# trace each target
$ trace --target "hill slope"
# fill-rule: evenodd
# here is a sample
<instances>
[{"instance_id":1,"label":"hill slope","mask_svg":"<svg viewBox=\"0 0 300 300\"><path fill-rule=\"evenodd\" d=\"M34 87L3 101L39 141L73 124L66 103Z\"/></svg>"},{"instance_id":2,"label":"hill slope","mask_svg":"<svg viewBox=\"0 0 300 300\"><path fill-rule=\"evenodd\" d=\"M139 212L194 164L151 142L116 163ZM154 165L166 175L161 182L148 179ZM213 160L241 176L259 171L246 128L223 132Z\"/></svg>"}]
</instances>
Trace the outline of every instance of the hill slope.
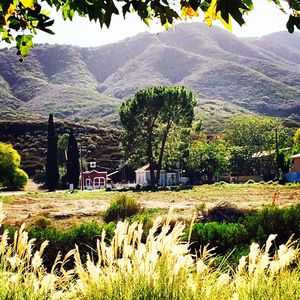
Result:
<instances>
[{"instance_id":1,"label":"hill slope","mask_svg":"<svg viewBox=\"0 0 300 300\"><path fill-rule=\"evenodd\" d=\"M13 50L0 50L0 98L1 120L18 119L20 115L29 119L45 118L52 111L57 118L67 121L100 125L118 123L118 109L123 100L131 96L139 89L155 85L185 85L193 89L199 97L198 112L203 115L210 114L213 101L219 113L209 120L225 115L230 115L236 111L243 113L251 112L286 118L292 124L299 126L300 122L300 33L291 35L286 32L280 32L258 39L241 39L217 27L208 29L205 24L194 23L177 25L175 32L164 32L157 35L141 34L118 43L95 48L84 48L54 45L38 45L32 52L31 56L21 65L18 61Z\"/></svg>"}]
</instances>

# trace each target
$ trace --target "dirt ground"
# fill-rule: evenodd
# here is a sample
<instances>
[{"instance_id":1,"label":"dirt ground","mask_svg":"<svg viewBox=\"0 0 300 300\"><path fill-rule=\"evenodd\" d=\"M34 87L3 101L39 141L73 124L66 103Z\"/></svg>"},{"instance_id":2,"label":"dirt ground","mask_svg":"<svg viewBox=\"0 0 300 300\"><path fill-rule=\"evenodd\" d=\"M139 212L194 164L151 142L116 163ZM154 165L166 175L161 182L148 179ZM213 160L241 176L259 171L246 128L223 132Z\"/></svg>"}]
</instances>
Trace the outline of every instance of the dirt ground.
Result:
<instances>
[{"instance_id":1,"label":"dirt ground","mask_svg":"<svg viewBox=\"0 0 300 300\"><path fill-rule=\"evenodd\" d=\"M207 185L198 186L190 190L185 190L178 192L173 191L157 192L127 192L127 195L136 198L144 208L157 210L173 208L175 214L190 218L193 214L197 205L204 204L207 208L222 202L226 201L236 205L241 208L259 209L265 205L269 205L273 204L281 207L295 204L300 202L300 185L292 185L288 186L260 184L227 184L223 186ZM56 224L60 227L68 227L89 221L93 221L102 222L102 217L104 212L115 197L121 193L117 192L93 191L80 191L71 194L67 191L52 192L36 191L36 187L31 186L31 189L23 192L0 193L0 199L3 203L3 209L7 216L4 223L12 225L19 225L23 223L32 224L40 217L44 216L52 220L52 224Z\"/></svg>"}]
</instances>

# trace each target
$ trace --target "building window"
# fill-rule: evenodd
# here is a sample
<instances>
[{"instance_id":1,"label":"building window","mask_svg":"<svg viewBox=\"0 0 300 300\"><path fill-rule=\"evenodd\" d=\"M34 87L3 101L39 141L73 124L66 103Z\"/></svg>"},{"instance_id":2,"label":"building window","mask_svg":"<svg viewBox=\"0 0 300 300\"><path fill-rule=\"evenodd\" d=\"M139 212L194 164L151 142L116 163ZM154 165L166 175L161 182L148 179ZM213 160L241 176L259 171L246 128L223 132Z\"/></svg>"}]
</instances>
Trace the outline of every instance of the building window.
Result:
<instances>
[{"instance_id":1,"label":"building window","mask_svg":"<svg viewBox=\"0 0 300 300\"><path fill-rule=\"evenodd\" d=\"M94 188L98 189L100 188L104 188L105 186L105 178L103 177L95 177L94 180Z\"/></svg>"}]
</instances>

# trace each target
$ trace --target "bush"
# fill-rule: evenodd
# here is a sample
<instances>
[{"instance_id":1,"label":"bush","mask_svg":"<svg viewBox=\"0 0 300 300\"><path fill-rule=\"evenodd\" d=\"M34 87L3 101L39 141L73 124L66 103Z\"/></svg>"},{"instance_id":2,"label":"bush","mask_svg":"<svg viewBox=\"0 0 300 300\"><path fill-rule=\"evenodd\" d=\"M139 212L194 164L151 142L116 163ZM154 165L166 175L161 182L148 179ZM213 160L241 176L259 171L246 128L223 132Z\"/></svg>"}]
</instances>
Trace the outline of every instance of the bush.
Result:
<instances>
[{"instance_id":1,"label":"bush","mask_svg":"<svg viewBox=\"0 0 300 300\"><path fill-rule=\"evenodd\" d=\"M270 234L277 234L278 236L276 240L280 243L285 243L293 234L295 239L300 239L300 204L297 205L286 208L280 209L276 207L267 207L260 211L259 211L252 215L246 216L246 217L243 223L245 226L250 237L257 242L263 243Z\"/></svg>"},{"instance_id":2,"label":"bush","mask_svg":"<svg viewBox=\"0 0 300 300\"><path fill-rule=\"evenodd\" d=\"M27 184L28 180L29 179L27 174L22 169L16 168L18 169L15 169L11 184L11 188L17 189L21 189Z\"/></svg>"},{"instance_id":3,"label":"bush","mask_svg":"<svg viewBox=\"0 0 300 300\"><path fill-rule=\"evenodd\" d=\"M35 227L30 228L28 232L30 238L35 239L37 244L41 244L45 240L49 241L49 245L45 250L44 260L47 267L50 267L53 263L59 251L63 256L77 245L82 252L82 257L83 261L86 261L86 254L95 251L91 250L96 248L96 242L101 235L103 230L105 230L106 236L105 241L110 242L113 236L116 225L112 222L106 225L99 225L93 222L74 227L68 230L59 230L48 226L42 227L46 225L50 220L44 217L37 220ZM15 229L10 229L10 239L13 240ZM70 263L68 266L71 267Z\"/></svg>"},{"instance_id":4,"label":"bush","mask_svg":"<svg viewBox=\"0 0 300 300\"><path fill-rule=\"evenodd\" d=\"M19 168L20 166L21 157L18 153L11 145L0 142L0 187L12 189L19 189L23 188L26 184L28 180L28 175L24 171Z\"/></svg>"},{"instance_id":5,"label":"bush","mask_svg":"<svg viewBox=\"0 0 300 300\"><path fill-rule=\"evenodd\" d=\"M143 210L138 202L133 198L129 197L125 194L121 194L116 197L111 203L105 214L104 219L105 222L109 222L114 221L123 220L128 217L130 217L138 213L141 213Z\"/></svg>"},{"instance_id":6,"label":"bush","mask_svg":"<svg viewBox=\"0 0 300 300\"><path fill-rule=\"evenodd\" d=\"M191 249L193 252L208 244L216 248L216 253L225 255L228 251L234 250L232 249L237 248L244 246L248 241L247 237L248 235L247 231L244 225L239 223L222 223L213 222L204 224L198 223L194 224L194 225L191 237Z\"/></svg>"},{"instance_id":7,"label":"bush","mask_svg":"<svg viewBox=\"0 0 300 300\"><path fill-rule=\"evenodd\" d=\"M256 242L262 245L271 234L277 234L276 241L280 244L286 243L292 235L295 240L300 240L300 204L287 208L281 209L274 207L267 207L260 211L255 212L241 211L233 207L228 206L218 206L213 208L207 212L203 211L204 221L208 221L211 223L195 223L191 236L192 248L194 250L208 243L213 246L217 246L216 252L223 255L235 249L241 249L248 245L252 242ZM230 222L238 222L236 223L228 223Z\"/></svg>"},{"instance_id":8,"label":"bush","mask_svg":"<svg viewBox=\"0 0 300 300\"><path fill-rule=\"evenodd\" d=\"M44 229L50 225L51 224L51 220L50 219L45 217L46 216L42 216L40 217L35 221L34 225L37 227Z\"/></svg>"},{"instance_id":9,"label":"bush","mask_svg":"<svg viewBox=\"0 0 300 300\"><path fill-rule=\"evenodd\" d=\"M202 213L202 217L204 222L224 222L233 223L237 222L246 215L247 211L238 208L237 206L225 201L224 201L211 208L207 211L203 210Z\"/></svg>"}]
</instances>

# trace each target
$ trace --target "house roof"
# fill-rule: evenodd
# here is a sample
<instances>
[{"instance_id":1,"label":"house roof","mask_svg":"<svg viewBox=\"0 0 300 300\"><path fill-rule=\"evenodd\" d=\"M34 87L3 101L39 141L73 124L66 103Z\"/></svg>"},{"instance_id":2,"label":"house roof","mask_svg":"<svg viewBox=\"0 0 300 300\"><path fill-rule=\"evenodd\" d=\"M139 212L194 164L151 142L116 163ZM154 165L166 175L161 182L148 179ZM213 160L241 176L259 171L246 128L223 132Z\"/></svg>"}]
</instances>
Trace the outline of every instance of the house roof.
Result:
<instances>
[{"instance_id":1,"label":"house roof","mask_svg":"<svg viewBox=\"0 0 300 300\"><path fill-rule=\"evenodd\" d=\"M106 173L107 175L107 172L106 171L102 171L93 170L89 171L85 171L81 173L85 174L89 174L94 173L99 174L102 173L100 174Z\"/></svg>"},{"instance_id":2,"label":"house roof","mask_svg":"<svg viewBox=\"0 0 300 300\"><path fill-rule=\"evenodd\" d=\"M141 172L150 171L150 164L146 164L148 165L145 165L135 171L136 172ZM158 166L155 164L154 166L154 170L157 170ZM162 169L159 171L163 172L161 171L166 171Z\"/></svg>"},{"instance_id":3,"label":"house roof","mask_svg":"<svg viewBox=\"0 0 300 300\"><path fill-rule=\"evenodd\" d=\"M148 165L145 165L140 168L135 171L137 172L141 172L148 171L150 168L150 164L146 164Z\"/></svg>"},{"instance_id":4,"label":"house roof","mask_svg":"<svg viewBox=\"0 0 300 300\"><path fill-rule=\"evenodd\" d=\"M148 165L145 165L135 171L136 172L142 172L149 171L150 169L150 164L146 164ZM173 170L168 171L170 172L166 171L169 173L175 173L179 170L175 169ZM156 171L157 169L157 165L154 165L154 170ZM165 169L161 169L160 172L166 172Z\"/></svg>"},{"instance_id":5,"label":"house roof","mask_svg":"<svg viewBox=\"0 0 300 300\"><path fill-rule=\"evenodd\" d=\"M118 170L116 171L115 171L107 175L109 177L119 173L121 171Z\"/></svg>"},{"instance_id":6,"label":"house roof","mask_svg":"<svg viewBox=\"0 0 300 300\"><path fill-rule=\"evenodd\" d=\"M272 155L275 154L275 150L270 150L272 151L265 151L257 152L252 155L252 158L256 158L267 157Z\"/></svg>"},{"instance_id":7,"label":"house roof","mask_svg":"<svg viewBox=\"0 0 300 300\"><path fill-rule=\"evenodd\" d=\"M296 158L300 158L300 153L296 154L290 157L293 159Z\"/></svg>"}]
</instances>

